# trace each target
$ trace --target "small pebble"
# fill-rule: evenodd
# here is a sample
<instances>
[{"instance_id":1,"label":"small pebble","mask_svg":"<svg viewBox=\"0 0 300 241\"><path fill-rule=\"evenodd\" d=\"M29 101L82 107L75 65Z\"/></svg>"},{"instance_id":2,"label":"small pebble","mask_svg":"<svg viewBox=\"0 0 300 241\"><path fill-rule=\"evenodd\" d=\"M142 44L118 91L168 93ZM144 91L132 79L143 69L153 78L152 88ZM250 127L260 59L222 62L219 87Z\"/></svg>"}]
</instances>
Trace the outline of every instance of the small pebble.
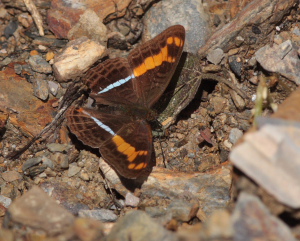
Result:
<instances>
[{"instance_id":1,"label":"small pebble","mask_svg":"<svg viewBox=\"0 0 300 241\"><path fill-rule=\"evenodd\" d=\"M31 51L30 52L31 57L32 56L39 55L38 51L37 50L33 50Z\"/></svg>"},{"instance_id":2,"label":"small pebble","mask_svg":"<svg viewBox=\"0 0 300 241\"><path fill-rule=\"evenodd\" d=\"M4 35L7 39L14 34L15 30L16 31L18 27L18 22L14 21L10 21L8 25L5 27L4 31Z\"/></svg>"},{"instance_id":3,"label":"small pebble","mask_svg":"<svg viewBox=\"0 0 300 241\"><path fill-rule=\"evenodd\" d=\"M224 53L222 49L220 48L216 48L218 49L215 49L209 52L207 56L207 60L212 63L216 65L218 65L222 60L224 56Z\"/></svg>"},{"instance_id":4,"label":"small pebble","mask_svg":"<svg viewBox=\"0 0 300 241\"><path fill-rule=\"evenodd\" d=\"M12 202L13 201L9 198L2 195L0 195L0 203L6 208L8 208Z\"/></svg>"},{"instance_id":5,"label":"small pebble","mask_svg":"<svg viewBox=\"0 0 300 241\"><path fill-rule=\"evenodd\" d=\"M48 149L52 152L63 152L68 151L71 147L72 149L72 146L64 144L55 143L51 143L46 145Z\"/></svg>"},{"instance_id":6,"label":"small pebble","mask_svg":"<svg viewBox=\"0 0 300 241\"><path fill-rule=\"evenodd\" d=\"M69 166L68 173L68 177L71 177L76 175L76 174L80 172L81 168L74 164L73 164Z\"/></svg>"},{"instance_id":7,"label":"small pebble","mask_svg":"<svg viewBox=\"0 0 300 241\"><path fill-rule=\"evenodd\" d=\"M105 209L100 209L98 210L80 210L78 214L80 218L81 217L86 217L98 220L104 222L115 222L118 218L118 217L113 211Z\"/></svg>"},{"instance_id":8,"label":"small pebble","mask_svg":"<svg viewBox=\"0 0 300 241\"><path fill-rule=\"evenodd\" d=\"M31 158L26 160L22 167L22 170L23 172L29 168L38 164L42 162L42 157L38 157L34 158Z\"/></svg>"},{"instance_id":9,"label":"small pebble","mask_svg":"<svg viewBox=\"0 0 300 241\"><path fill-rule=\"evenodd\" d=\"M56 96L58 92L59 84L55 82L50 80L49 82L48 80L48 85L50 93L54 96Z\"/></svg>"},{"instance_id":10,"label":"small pebble","mask_svg":"<svg viewBox=\"0 0 300 241\"><path fill-rule=\"evenodd\" d=\"M87 172L86 172L82 170L80 173L79 177L83 180L85 181L89 181L90 179L90 178Z\"/></svg>"},{"instance_id":11,"label":"small pebble","mask_svg":"<svg viewBox=\"0 0 300 241\"><path fill-rule=\"evenodd\" d=\"M52 69L50 64L44 59L40 56L38 55L34 55L29 58L28 62L33 70L40 73L45 73L47 74L52 73Z\"/></svg>"},{"instance_id":12,"label":"small pebble","mask_svg":"<svg viewBox=\"0 0 300 241\"><path fill-rule=\"evenodd\" d=\"M234 144L243 136L243 132L240 130L236 128L232 128L229 135L229 141L233 144Z\"/></svg>"},{"instance_id":13,"label":"small pebble","mask_svg":"<svg viewBox=\"0 0 300 241\"><path fill-rule=\"evenodd\" d=\"M137 207L140 201L140 199L132 194L131 192L128 192L125 197L125 205L128 206L133 207Z\"/></svg>"}]
</instances>

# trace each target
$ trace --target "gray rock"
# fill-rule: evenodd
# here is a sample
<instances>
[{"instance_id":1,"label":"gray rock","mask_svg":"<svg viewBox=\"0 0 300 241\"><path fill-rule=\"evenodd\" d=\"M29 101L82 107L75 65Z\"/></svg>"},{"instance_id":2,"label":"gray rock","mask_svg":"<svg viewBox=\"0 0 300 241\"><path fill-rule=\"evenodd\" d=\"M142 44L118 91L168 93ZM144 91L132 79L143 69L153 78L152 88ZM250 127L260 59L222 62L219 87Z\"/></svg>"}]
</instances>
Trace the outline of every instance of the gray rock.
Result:
<instances>
[{"instance_id":1,"label":"gray rock","mask_svg":"<svg viewBox=\"0 0 300 241\"><path fill-rule=\"evenodd\" d=\"M16 21L10 21L8 25L6 26L4 30L4 34L7 39L14 34L15 30L16 31L18 27L18 22Z\"/></svg>"},{"instance_id":2,"label":"gray rock","mask_svg":"<svg viewBox=\"0 0 300 241\"><path fill-rule=\"evenodd\" d=\"M49 143L51 144L47 144L47 148L52 152L65 152L72 148L72 146L65 144L53 143Z\"/></svg>"},{"instance_id":3,"label":"gray rock","mask_svg":"<svg viewBox=\"0 0 300 241\"><path fill-rule=\"evenodd\" d=\"M52 69L51 66L45 59L38 55L33 55L35 56L31 56L28 61L29 64L33 70L40 73L44 73L47 74L52 73Z\"/></svg>"},{"instance_id":4,"label":"gray rock","mask_svg":"<svg viewBox=\"0 0 300 241\"><path fill-rule=\"evenodd\" d=\"M152 241L156 241L160 240L169 241L175 241L179 240L174 234L169 231L165 229L159 224L149 217L145 212L139 211L133 211L128 213L123 217L119 219L119 220L114 226L111 231L106 238L107 241L145 241L143 240Z\"/></svg>"},{"instance_id":5,"label":"gray rock","mask_svg":"<svg viewBox=\"0 0 300 241\"><path fill-rule=\"evenodd\" d=\"M234 129L231 129L229 136L229 139L232 144L235 144L237 141L238 140L243 136L243 132L240 130L236 128L232 128Z\"/></svg>"},{"instance_id":6,"label":"gray rock","mask_svg":"<svg viewBox=\"0 0 300 241\"><path fill-rule=\"evenodd\" d=\"M42 158L43 165L44 164L51 169L54 169L54 164L51 159L48 158L44 156Z\"/></svg>"},{"instance_id":7,"label":"gray rock","mask_svg":"<svg viewBox=\"0 0 300 241\"><path fill-rule=\"evenodd\" d=\"M43 74L35 73L32 79L34 91L34 95L40 99L43 100L47 100L47 99L49 95L48 88L48 84L45 78L47 77Z\"/></svg>"},{"instance_id":8,"label":"gray rock","mask_svg":"<svg viewBox=\"0 0 300 241\"><path fill-rule=\"evenodd\" d=\"M68 175L68 177L71 177L75 175L80 172L81 168L77 166L74 164L73 164L69 166Z\"/></svg>"},{"instance_id":9,"label":"gray rock","mask_svg":"<svg viewBox=\"0 0 300 241\"><path fill-rule=\"evenodd\" d=\"M222 49L220 48L215 49L210 51L209 52L207 56L207 60L212 63L216 65L217 65L221 62L224 57L224 53Z\"/></svg>"},{"instance_id":10,"label":"gray rock","mask_svg":"<svg viewBox=\"0 0 300 241\"><path fill-rule=\"evenodd\" d=\"M298 85L300 84L300 61L298 56L297 47L289 40L279 45L275 45L275 44L271 47L268 45L258 50L255 54L256 59L261 65L265 69L271 72L276 72L293 81Z\"/></svg>"},{"instance_id":11,"label":"gray rock","mask_svg":"<svg viewBox=\"0 0 300 241\"><path fill-rule=\"evenodd\" d=\"M178 0L165 0L158 2L150 8L144 16L144 20L147 39L151 39L164 30L172 25L179 24L183 25L186 29L186 39L184 49L184 51L196 53L200 46L204 45L205 41L209 36L210 31L209 30L208 18L205 13L202 5L201 1L195 0L188 0L184 1Z\"/></svg>"},{"instance_id":12,"label":"gray rock","mask_svg":"<svg viewBox=\"0 0 300 241\"><path fill-rule=\"evenodd\" d=\"M230 68L234 73L237 77L241 77L243 64L242 61L237 61L239 60L235 57L237 56L231 56L229 59L229 64Z\"/></svg>"},{"instance_id":13,"label":"gray rock","mask_svg":"<svg viewBox=\"0 0 300 241\"><path fill-rule=\"evenodd\" d=\"M7 182L12 182L16 180L22 179L22 178L21 174L16 171L5 171L7 172L3 172L1 175L3 179Z\"/></svg>"},{"instance_id":14,"label":"gray rock","mask_svg":"<svg viewBox=\"0 0 300 241\"><path fill-rule=\"evenodd\" d=\"M100 209L98 210L80 210L78 214L80 218L81 217L86 217L91 218L104 222L115 222L118 218L118 217L113 211L105 209Z\"/></svg>"},{"instance_id":15,"label":"gray rock","mask_svg":"<svg viewBox=\"0 0 300 241\"><path fill-rule=\"evenodd\" d=\"M48 85L50 93L54 96L56 96L58 92L59 86L59 84L53 81L48 81Z\"/></svg>"},{"instance_id":16,"label":"gray rock","mask_svg":"<svg viewBox=\"0 0 300 241\"><path fill-rule=\"evenodd\" d=\"M182 200L178 199L180 200L175 200L168 206L167 210L168 210L172 213L172 217L176 220L182 222L187 222L191 220L192 218L196 216L197 212L199 209L199 203L197 202L190 202L186 200Z\"/></svg>"},{"instance_id":17,"label":"gray rock","mask_svg":"<svg viewBox=\"0 0 300 241\"><path fill-rule=\"evenodd\" d=\"M25 161L25 162L22 167L22 170L23 172L29 168L34 166L37 165L42 162L42 157L39 157L35 158L31 158Z\"/></svg>"},{"instance_id":18,"label":"gray rock","mask_svg":"<svg viewBox=\"0 0 300 241\"><path fill-rule=\"evenodd\" d=\"M11 205L12 201L11 199L2 195L0 195L0 203L6 208L7 208Z\"/></svg>"},{"instance_id":19,"label":"gray rock","mask_svg":"<svg viewBox=\"0 0 300 241\"><path fill-rule=\"evenodd\" d=\"M234 237L233 240L238 241L263 240L275 240L296 241L288 226L279 219L271 214L270 212L257 197L251 195L246 193L241 193L238 198L238 201L232 216L233 227L234 229L233 233Z\"/></svg>"},{"instance_id":20,"label":"gray rock","mask_svg":"<svg viewBox=\"0 0 300 241\"><path fill-rule=\"evenodd\" d=\"M137 197L132 194L134 193L128 192L125 197L125 204L126 206L137 207L140 201L141 200Z\"/></svg>"},{"instance_id":21,"label":"gray rock","mask_svg":"<svg viewBox=\"0 0 300 241\"><path fill-rule=\"evenodd\" d=\"M8 209L9 217L11 218L10 222L19 224L33 228L37 230L42 230L49 235L53 235L65 232L72 227L75 219L73 215L56 203L56 201L49 197L41 188L35 186L22 196L13 202Z\"/></svg>"}]
</instances>

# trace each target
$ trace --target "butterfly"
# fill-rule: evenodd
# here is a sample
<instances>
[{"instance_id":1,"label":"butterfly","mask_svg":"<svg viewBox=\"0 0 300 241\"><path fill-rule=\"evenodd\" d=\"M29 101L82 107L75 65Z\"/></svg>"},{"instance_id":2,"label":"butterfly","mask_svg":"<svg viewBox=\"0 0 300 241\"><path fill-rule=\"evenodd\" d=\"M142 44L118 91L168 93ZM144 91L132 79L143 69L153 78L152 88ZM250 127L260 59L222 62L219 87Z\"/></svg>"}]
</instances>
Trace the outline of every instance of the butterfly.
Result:
<instances>
[{"instance_id":1,"label":"butterfly","mask_svg":"<svg viewBox=\"0 0 300 241\"><path fill-rule=\"evenodd\" d=\"M119 58L109 59L88 70L82 79L91 91L89 96L94 99L97 108L72 107L66 112L67 124L72 133L76 135L78 139L87 145L93 148L98 148L104 160L108 163L116 170L118 174L126 178L133 179L137 178L150 163L153 149L151 128L148 122L153 116L151 108L158 100L167 87L174 73L182 53L185 39L185 30L183 26L179 25L175 25L170 27L149 41L133 49L127 58Z\"/></svg>"}]
</instances>

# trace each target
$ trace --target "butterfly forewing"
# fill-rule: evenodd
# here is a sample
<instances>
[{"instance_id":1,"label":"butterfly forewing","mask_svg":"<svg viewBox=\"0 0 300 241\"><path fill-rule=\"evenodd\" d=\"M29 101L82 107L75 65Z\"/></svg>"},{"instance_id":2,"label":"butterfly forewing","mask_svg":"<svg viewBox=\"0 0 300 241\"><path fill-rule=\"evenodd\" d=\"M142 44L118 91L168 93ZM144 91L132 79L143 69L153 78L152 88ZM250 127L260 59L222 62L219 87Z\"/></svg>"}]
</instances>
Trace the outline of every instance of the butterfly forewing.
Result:
<instances>
[{"instance_id":1,"label":"butterfly forewing","mask_svg":"<svg viewBox=\"0 0 300 241\"><path fill-rule=\"evenodd\" d=\"M138 97L132 87L132 83L129 81L122 83L122 81L132 75L132 71L126 58L116 58L107 60L90 69L86 74L84 80L87 85L91 90L90 96L95 99L96 103L100 103L106 105L120 105L122 102L122 105L133 105L138 102Z\"/></svg>"},{"instance_id":2,"label":"butterfly forewing","mask_svg":"<svg viewBox=\"0 0 300 241\"><path fill-rule=\"evenodd\" d=\"M128 57L128 61L132 69L135 76L134 84L136 84L139 88L142 103L140 103L149 109L159 98L165 90L169 83L174 73L182 53L185 37L185 29L180 25L176 25L169 28L151 40L133 50Z\"/></svg>"}]
</instances>

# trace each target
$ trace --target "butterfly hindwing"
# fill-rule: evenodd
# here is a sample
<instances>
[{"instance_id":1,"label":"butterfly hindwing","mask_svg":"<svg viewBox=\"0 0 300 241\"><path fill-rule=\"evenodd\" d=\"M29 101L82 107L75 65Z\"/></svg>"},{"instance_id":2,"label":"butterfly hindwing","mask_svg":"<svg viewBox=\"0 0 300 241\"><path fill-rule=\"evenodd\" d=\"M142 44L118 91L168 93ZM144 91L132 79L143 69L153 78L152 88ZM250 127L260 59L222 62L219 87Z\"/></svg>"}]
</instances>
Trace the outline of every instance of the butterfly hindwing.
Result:
<instances>
[{"instance_id":1,"label":"butterfly hindwing","mask_svg":"<svg viewBox=\"0 0 300 241\"><path fill-rule=\"evenodd\" d=\"M84 108L76 108L72 107L68 110L67 117L68 125L77 138L85 144L94 148L99 148L101 154L104 159L109 161L109 164L113 166L121 175L127 178L136 178L149 164L152 152L152 138L151 129L148 123L144 120L135 120L123 115L117 115L110 113L106 113L101 111Z\"/></svg>"},{"instance_id":2,"label":"butterfly hindwing","mask_svg":"<svg viewBox=\"0 0 300 241\"><path fill-rule=\"evenodd\" d=\"M129 55L127 59L121 58L111 59L99 64L87 72L85 77L85 83L92 89L91 97L95 99L97 103L112 105L139 105L149 109L160 97L170 82L182 53L185 36L185 29L180 25L176 25L169 28L151 40L135 48Z\"/></svg>"}]
</instances>

